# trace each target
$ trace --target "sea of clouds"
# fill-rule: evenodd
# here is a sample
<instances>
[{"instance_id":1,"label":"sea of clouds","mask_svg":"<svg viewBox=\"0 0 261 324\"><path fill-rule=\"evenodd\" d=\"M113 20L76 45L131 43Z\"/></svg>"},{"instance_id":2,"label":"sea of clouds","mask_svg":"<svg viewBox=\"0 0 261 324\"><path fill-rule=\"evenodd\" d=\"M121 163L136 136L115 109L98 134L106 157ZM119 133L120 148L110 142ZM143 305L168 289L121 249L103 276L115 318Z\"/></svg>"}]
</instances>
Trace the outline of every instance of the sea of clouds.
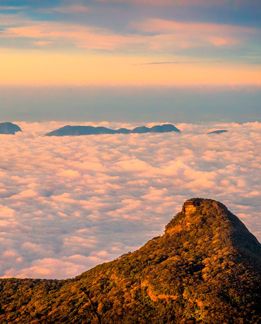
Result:
<instances>
[{"instance_id":1,"label":"sea of clouds","mask_svg":"<svg viewBox=\"0 0 261 324\"><path fill-rule=\"evenodd\" d=\"M183 202L192 197L205 197L220 200L241 219L254 234L261 241L261 220L260 216L261 186L261 123L256 122L241 124L177 124L182 133L83 136L79 137L46 137L42 135L65 124L56 122L36 123L28 123L20 122L23 132L14 136L0 135L0 277L66 278L77 275L95 265L115 258L140 246L149 239L162 233L164 227L181 208ZM111 123L99 123L99 125L114 127L134 127L138 125ZM209 135L205 133L217 129L228 129L230 132L219 135Z\"/></svg>"}]
</instances>

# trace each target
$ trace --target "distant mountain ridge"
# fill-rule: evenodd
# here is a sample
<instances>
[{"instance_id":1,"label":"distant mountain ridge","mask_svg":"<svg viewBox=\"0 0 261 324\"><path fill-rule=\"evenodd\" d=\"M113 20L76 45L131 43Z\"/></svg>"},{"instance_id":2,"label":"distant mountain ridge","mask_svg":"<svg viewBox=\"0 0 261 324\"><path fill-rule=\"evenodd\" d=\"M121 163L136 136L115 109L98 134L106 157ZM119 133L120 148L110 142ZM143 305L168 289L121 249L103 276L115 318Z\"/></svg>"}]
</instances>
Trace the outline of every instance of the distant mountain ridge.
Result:
<instances>
[{"instance_id":1,"label":"distant mountain ridge","mask_svg":"<svg viewBox=\"0 0 261 324\"><path fill-rule=\"evenodd\" d=\"M98 266L73 279L61 280L4 279L0 281L0 323L155 323L209 323L213 324L228 323L260 323L261 313L261 245L240 220L221 203L210 199L194 198L185 202L181 211L167 225L164 234L151 240L135 252L126 254L115 260Z\"/></svg>"},{"instance_id":2,"label":"distant mountain ridge","mask_svg":"<svg viewBox=\"0 0 261 324\"><path fill-rule=\"evenodd\" d=\"M45 136L74 136L91 135L114 134L135 134L158 133L167 133L172 132L181 133L181 130L176 127L175 125L171 124L164 124L160 125L156 125L151 127L143 126L138 126L133 129L123 128L113 129L108 127L98 126L87 126L75 125L77 126L68 125L64 126L52 131L45 134ZM0 124L0 134L10 134L14 135L18 132L23 132L20 126L16 124L9 122L4 122ZM222 129L218 129L213 131L208 132L207 135L211 135L227 133L229 130Z\"/></svg>"},{"instance_id":3,"label":"distant mountain ridge","mask_svg":"<svg viewBox=\"0 0 261 324\"><path fill-rule=\"evenodd\" d=\"M0 134L9 134L13 135L17 133L17 132L21 132L22 130L19 126L10 122L3 122L5 123L0 123Z\"/></svg>"},{"instance_id":4,"label":"distant mountain ridge","mask_svg":"<svg viewBox=\"0 0 261 324\"><path fill-rule=\"evenodd\" d=\"M75 126L67 125L65 126L50 132L45 135L48 136L76 136L87 135L110 134L133 134L138 133L136 134L147 133L156 133L175 132L180 133L180 130L172 124L165 124L161 125L156 125L152 127L140 126L142 127L137 127L133 129L122 128L118 129L113 129L105 127L85 126Z\"/></svg>"},{"instance_id":5,"label":"distant mountain ridge","mask_svg":"<svg viewBox=\"0 0 261 324\"><path fill-rule=\"evenodd\" d=\"M216 135L221 134L229 132L227 131L229 130L221 129L219 130L212 131L207 133L209 135L211 135L218 134Z\"/></svg>"}]
</instances>

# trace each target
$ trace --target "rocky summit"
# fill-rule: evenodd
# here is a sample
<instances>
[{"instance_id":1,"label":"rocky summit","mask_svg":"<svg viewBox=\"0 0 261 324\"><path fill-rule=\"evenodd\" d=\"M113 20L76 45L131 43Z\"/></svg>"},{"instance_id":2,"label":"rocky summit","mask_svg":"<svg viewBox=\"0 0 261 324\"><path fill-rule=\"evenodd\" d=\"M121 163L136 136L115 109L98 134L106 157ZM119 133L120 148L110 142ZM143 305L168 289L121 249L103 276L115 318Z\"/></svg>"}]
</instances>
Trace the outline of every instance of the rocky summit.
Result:
<instances>
[{"instance_id":1,"label":"rocky summit","mask_svg":"<svg viewBox=\"0 0 261 324\"><path fill-rule=\"evenodd\" d=\"M185 202L181 211L167 225L164 234L151 240L135 252L126 254L111 262L100 265L73 279L63 280L1 279L0 284L0 323L167 323L260 323L261 315L261 245L240 220L222 204L213 200L196 198Z\"/></svg>"}]
</instances>

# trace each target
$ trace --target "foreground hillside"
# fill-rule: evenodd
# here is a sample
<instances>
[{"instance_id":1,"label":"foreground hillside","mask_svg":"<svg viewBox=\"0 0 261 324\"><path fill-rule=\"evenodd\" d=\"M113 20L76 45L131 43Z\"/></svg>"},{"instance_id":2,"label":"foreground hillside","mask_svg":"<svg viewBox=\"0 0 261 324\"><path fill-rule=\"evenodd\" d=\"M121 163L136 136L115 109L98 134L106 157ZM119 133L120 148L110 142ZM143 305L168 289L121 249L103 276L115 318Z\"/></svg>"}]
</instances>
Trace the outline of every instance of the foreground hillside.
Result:
<instances>
[{"instance_id":1,"label":"foreground hillside","mask_svg":"<svg viewBox=\"0 0 261 324\"><path fill-rule=\"evenodd\" d=\"M0 323L7 323L171 323L258 323L261 318L261 313L258 307L261 303L261 245L239 220L220 203L212 200L200 199L191 199L184 204L181 212L176 215L166 227L164 235L153 239L137 251L124 255L116 260L96 267L73 279L61 281L56 280L4 279L0 281Z\"/></svg>"}]
</instances>

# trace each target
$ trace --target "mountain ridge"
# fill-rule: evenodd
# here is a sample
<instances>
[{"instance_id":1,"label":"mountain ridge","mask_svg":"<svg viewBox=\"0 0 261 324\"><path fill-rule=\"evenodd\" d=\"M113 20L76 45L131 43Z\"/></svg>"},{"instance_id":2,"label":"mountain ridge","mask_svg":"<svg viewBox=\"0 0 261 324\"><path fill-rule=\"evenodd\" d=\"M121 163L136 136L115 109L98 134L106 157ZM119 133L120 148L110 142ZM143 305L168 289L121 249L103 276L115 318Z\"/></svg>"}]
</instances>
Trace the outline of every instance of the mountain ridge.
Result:
<instances>
[{"instance_id":1,"label":"mountain ridge","mask_svg":"<svg viewBox=\"0 0 261 324\"><path fill-rule=\"evenodd\" d=\"M217 130L211 131L206 134L211 135L218 135L223 134L228 132L228 130L224 129L219 129Z\"/></svg>"},{"instance_id":2,"label":"mountain ridge","mask_svg":"<svg viewBox=\"0 0 261 324\"><path fill-rule=\"evenodd\" d=\"M160 133L173 132L180 133L180 130L172 124L164 124L162 125L156 125L151 127L141 126L131 129L124 128L114 129L98 126L99 127L91 126L75 126L67 125L50 132L45 135L48 136L77 136L90 135L113 134L133 134L156 133Z\"/></svg>"},{"instance_id":3,"label":"mountain ridge","mask_svg":"<svg viewBox=\"0 0 261 324\"><path fill-rule=\"evenodd\" d=\"M240 220L222 204L210 199L195 198L186 201L181 210L166 226L164 234L152 239L136 251L124 255L113 261L96 266L73 279L63 280L0 279L0 321L11 323L16 321L25 322L38 321L48 323L68 322L73 323L135 323L224 323L258 323L261 315L259 308L261 300L261 245Z\"/></svg>"}]
</instances>

